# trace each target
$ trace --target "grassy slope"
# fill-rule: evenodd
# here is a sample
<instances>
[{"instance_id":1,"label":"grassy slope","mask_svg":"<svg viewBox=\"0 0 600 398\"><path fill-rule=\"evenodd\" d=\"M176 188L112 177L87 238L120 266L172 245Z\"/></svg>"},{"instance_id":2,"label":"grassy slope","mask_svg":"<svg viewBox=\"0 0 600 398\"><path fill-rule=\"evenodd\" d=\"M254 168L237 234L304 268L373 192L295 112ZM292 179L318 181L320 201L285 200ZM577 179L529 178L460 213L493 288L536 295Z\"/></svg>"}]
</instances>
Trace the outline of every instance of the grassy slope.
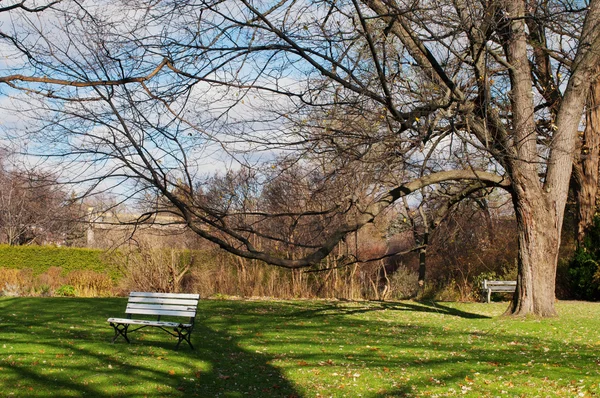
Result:
<instances>
[{"instance_id":1,"label":"grassy slope","mask_svg":"<svg viewBox=\"0 0 600 398\"><path fill-rule=\"evenodd\" d=\"M122 341L111 345L112 330L105 321L107 317L119 315L125 304L125 299L34 298L0 298L0 396L104 396L297 397L335 396L339 397L436 396L600 396L600 304L559 302L560 318L539 321L498 318L507 304L473 304L369 303L202 301L199 307L198 325L192 338L197 350L182 347L178 353L172 350L174 343L171 337L157 329L145 329L132 335L131 346Z\"/></svg>"}]
</instances>

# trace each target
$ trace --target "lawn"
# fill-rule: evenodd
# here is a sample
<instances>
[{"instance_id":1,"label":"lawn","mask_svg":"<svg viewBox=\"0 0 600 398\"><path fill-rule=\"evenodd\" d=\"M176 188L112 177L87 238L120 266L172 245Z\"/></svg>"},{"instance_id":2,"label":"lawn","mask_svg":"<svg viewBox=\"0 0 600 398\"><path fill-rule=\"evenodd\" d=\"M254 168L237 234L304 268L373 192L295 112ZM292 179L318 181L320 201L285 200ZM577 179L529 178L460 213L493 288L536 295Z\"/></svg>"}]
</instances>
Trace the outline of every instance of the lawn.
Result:
<instances>
[{"instance_id":1,"label":"lawn","mask_svg":"<svg viewBox=\"0 0 600 398\"><path fill-rule=\"evenodd\" d=\"M209 397L301 397L496 396L557 397L600 396L600 303L558 302L559 318L543 320L501 318L507 303L488 304L395 302L387 303L300 301L233 301L207 300L200 303L196 329L192 338L197 350L184 346L176 353L173 338L158 329L146 329L131 335L132 345L121 340L111 345L112 330L105 320L122 313L127 299L109 298L0 298L0 397L45 397L49 396L136 397L192 396Z\"/></svg>"}]
</instances>

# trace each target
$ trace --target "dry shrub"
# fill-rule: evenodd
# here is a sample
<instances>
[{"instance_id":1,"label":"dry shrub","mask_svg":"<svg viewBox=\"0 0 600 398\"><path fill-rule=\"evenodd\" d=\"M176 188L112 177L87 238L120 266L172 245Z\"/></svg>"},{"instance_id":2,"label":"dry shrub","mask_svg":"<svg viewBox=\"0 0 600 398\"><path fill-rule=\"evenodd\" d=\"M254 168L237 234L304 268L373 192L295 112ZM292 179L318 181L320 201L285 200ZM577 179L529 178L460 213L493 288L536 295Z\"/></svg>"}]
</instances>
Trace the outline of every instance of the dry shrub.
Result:
<instances>
[{"instance_id":1,"label":"dry shrub","mask_svg":"<svg viewBox=\"0 0 600 398\"><path fill-rule=\"evenodd\" d=\"M191 269L192 290L199 293L204 297L216 296L265 297L290 298L305 298L328 297L337 297L330 290L331 283L335 284L339 280L334 276L345 272L337 270L318 272L306 272L306 270L290 270L278 268L258 261L241 258L219 250L204 253L202 261L197 261Z\"/></svg>"},{"instance_id":2,"label":"dry shrub","mask_svg":"<svg viewBox=\"0 0 600 398\"><path fill-rule=\"evenodd\" d=\"M341 257L336 258L332 256L325 259L323 263L310 269L290 270L278 268L258 261L244 259L216 250L206 260L194 265L191 270L192 280L196 282L192 290L199 293L204 297L219 296L298 298L378 299L384 299L389 290L385 278L384 264L379 261L362 264L346 264L347 258Z\"/></svg>"},{"instance_id":3,"label":"dry shrub","mask_svg":"<svg viewBox=\"0 0 600 398\"><path fill-rule=\"evenodd\" d=\"M18 269L6 268L0 268L0 287L2 287L6 285L7 284L11 285L15 285L19 284L19 271Z\"/></svg>"},{"instance_id":4,"label":"dry shrub","mask_svg":"<svg viewBox=\"0 0 600 398\"><path fill-rule=\"evenodd\" d=\"M237 257L219 250L215 250L205 254L203 261L198 261L191 270L191 279L194 291L200 293L202 297L217 296L266 297L289 297L293 289L292 284L292 273L286 270L282 270L257 261Z\"/></svg>"},{"instance_id":5,"label":"dry shrub","mask_svg":"<svg viewBox=\"0 0 600 398\"><path fill-rule=\"evenodd\" d=\"M224 274L218 270L218 266L215 264L207 264L203 263L195 267L191 271L191 277L192 281L198 281L193 286L192 291L199 293L201 297L208 297L213 295L216 291L220 291L218 287L222 284L220 278L220 276Z\"/></svg>"},{"instance_id":6,"label":"dry shrub","mask_svg":"<svg viewBox=\"0 0 600 398\"><path fill-rule=\"evenodd\" d=\"M20 295L19 274L19 270L15 269L5 268L0 268L0 295L12 297Z\"/></svg>"},{"instance_id":7,"label":"dry shrub","mask_svg":"<svg viewBox=\"0 0 600 398\"><path fill-rule=\"evenodd\" d=\"M451 281L437 288L433 297L435 300L444 301L466 301L471 300L470 291L470 285L451 280Z\"/></svg>"},{"instance_id":8,"label":"dry shrub","mask_svg":"<svg viewBox=\"0 0 600 398\"><path fill-rule=\"evenodd\" d=\"M38 277L38 281L41 285L45 285L49 286L51 290L55 290L61 286L65 283L65 279L62 275L62 268L60 267L53 266L48 268L46 272L39 275Z\"/></svg>"},{"instance_id":9,"label":"dry shrub","mask_svg":"<svg viewBox=\"0 0 600 398\"><path fill-rule=\"evenodd\" d=\"M6 283L3 288L1 294L2 295L9 297L17 297L21 296L21 294L19 286L15 284Z\"/></svg>"},{"instance_id":10,"label":"dry shrub","mask_svg":"<svg viewBox=\"0 0 600 398\"><path fill-rule=\"evenodd\" d=\"M125 291L179 292L183 290L189 290L193 283L193 278L189 271L195 261L194 253L188 250L157 248L153 248L152 241L140 240L136 246L131 246L114 253L110 259L120 267L125 275L121 282L120 290Z\"/></svg>"},{"instance_id":11,"label":"dry shrub","mask_svg":"<svg viewBox=\"0 0 600 398\"><path fill-rule=\"evenodd\" d=\"M11 296L30 295L34 290L34 280L33 271L31 268L27 268L19 270L16 269L0 268L0 288L2 288L3 294Z\"/></svg>"},{"instance_id":12,"label":"dry shrub","mask_svg":"<svg viewBox=\"0 0 600 398\"><path fill-rule=\"evenodd\" d=\"M22 294L27 295L31 295L34 291L35 283L35 279L33 269L29 268L24 268L19 271L19 280Z\"/></svg>"},{"instance_id":13,"label":"dry shrub","mask_svg":"<svg viewBox=\"0 0 600 398\"><path fill-rule=\"evenodd\" d=\"M77 271L73 271L68 274L66 278L67 283L75 288L78 296L88 297L103 296L107 296L112 293L113 285L111 278L106 275L92 271L86 270L81 270Z\"/></svg>"},{"instance_id":14,"label":"dry shrub","mask_svg":"<svg viewBox=\"0 0 600 398\"><path fill-rule=\"evenodd\" d=\"M106 296L112 294L113 286L113 282L107 275L93 271L83 270L70 272L66 277L61 276L62 271L60 267L50 267L46 272L35 277L32 268L19 269L14 269L0 268L0 287L5 295L19 296L28 295L38 295L47 296L66 284L74 286L77 291L78 295L87 297L98 296Z\"/></svg>"},{"instance_id":15,"label":"dry shrub","mask_svg":"<svg viewBox=\"0 0 600 398\"><path fill-rule=\"evenodd\" d=\"M394 299L401 300L412 298L416 295L418 288L418 272L402 265L390 276L390 297Z\"/></svg>"}]
</instances>

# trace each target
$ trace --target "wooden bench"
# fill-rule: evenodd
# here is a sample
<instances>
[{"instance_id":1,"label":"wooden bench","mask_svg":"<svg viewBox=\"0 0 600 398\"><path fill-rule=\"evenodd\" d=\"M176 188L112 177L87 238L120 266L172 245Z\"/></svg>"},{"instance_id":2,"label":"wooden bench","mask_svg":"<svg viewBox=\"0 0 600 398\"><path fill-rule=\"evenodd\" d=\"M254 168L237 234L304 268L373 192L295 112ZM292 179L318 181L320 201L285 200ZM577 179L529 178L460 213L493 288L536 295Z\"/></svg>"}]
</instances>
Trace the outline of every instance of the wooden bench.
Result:
<instances>
[{"instance_id":1,"label":"wooden bench","mask_svg":"<svg viewBox=\"0 0 600 398\"><path fill-rule=\"evenodd\" d=\"M107 320L114 329L115 334L112 340L113 344L118 337L122 335L129 344L130 342L127 334L146 327L157 327L178 338L178 342L175 349L178 349L181 342L186 341L193 350L190 338L194 325L199 298L199 294L160 293L138 292L132 292L130 293L125 313L127 318L110 318ZM161 321L161 316L178 317L183 317L188 318L186 323L181 322ZM133 319L131 315L141 315L156 316L156 320L138 319ZM132 325L137 327L134 329L128 329Z\"/></svg>"},{"instance_id":2,"label":"wooden bench","mask_svg":"<svg viewBox=\"0 0 600 398\"><path fill-rule=\"evenodd\" d=\"M516 289L517 281L496 281L484 280L482 283L482 289L484 293L487 293L487 303L490 303L491 299L491 293L493 292L514 293Z\"/></svg>"}]
</instances>

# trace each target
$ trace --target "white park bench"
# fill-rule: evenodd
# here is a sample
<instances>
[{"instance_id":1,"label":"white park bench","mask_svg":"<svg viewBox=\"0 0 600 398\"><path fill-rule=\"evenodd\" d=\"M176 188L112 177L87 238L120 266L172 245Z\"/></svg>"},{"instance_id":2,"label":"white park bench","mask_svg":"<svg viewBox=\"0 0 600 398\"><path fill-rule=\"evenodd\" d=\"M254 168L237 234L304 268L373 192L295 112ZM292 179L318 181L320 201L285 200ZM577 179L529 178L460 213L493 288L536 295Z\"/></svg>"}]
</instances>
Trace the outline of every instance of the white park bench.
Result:
<instances>
[{"instance_id":1,"label":"white park bench","mask_svg":"<svg viewBox=\"0 0 600 398\"><path fill-rule=\"evenodd\" d=\"M514 293L516 289L517 281L496 281L484 280L482 283L482 289L485 295L487 293L487 303L490 303L491 299L491 294L494 292L510 293Z\"/></svg>"},{"instance_id":2,"label":"white park bench","mask_svg":"<svg viewBox=\"0 0 600 398\"><path fill-rule=\"evenodd\" d=\"M178 342L175 349L178 349L181 342L186 341L193 350L190 338L194 325L199 298L199 294L161 293L137 292L131 292L129 298L125 312L127 318L110 318L107 320L114 329L115 334L112 340L113 344L119 336L123 336L128 343L130 343L127 334L146 327L157 327L178 338ZM187 318L187 322L160 321L162 316L177 317L183 317ZM156 316L155 320L141 319L133 319L132 315ZM135 329L129 329L132 324Z\"/></svg>"}]
</instances>

